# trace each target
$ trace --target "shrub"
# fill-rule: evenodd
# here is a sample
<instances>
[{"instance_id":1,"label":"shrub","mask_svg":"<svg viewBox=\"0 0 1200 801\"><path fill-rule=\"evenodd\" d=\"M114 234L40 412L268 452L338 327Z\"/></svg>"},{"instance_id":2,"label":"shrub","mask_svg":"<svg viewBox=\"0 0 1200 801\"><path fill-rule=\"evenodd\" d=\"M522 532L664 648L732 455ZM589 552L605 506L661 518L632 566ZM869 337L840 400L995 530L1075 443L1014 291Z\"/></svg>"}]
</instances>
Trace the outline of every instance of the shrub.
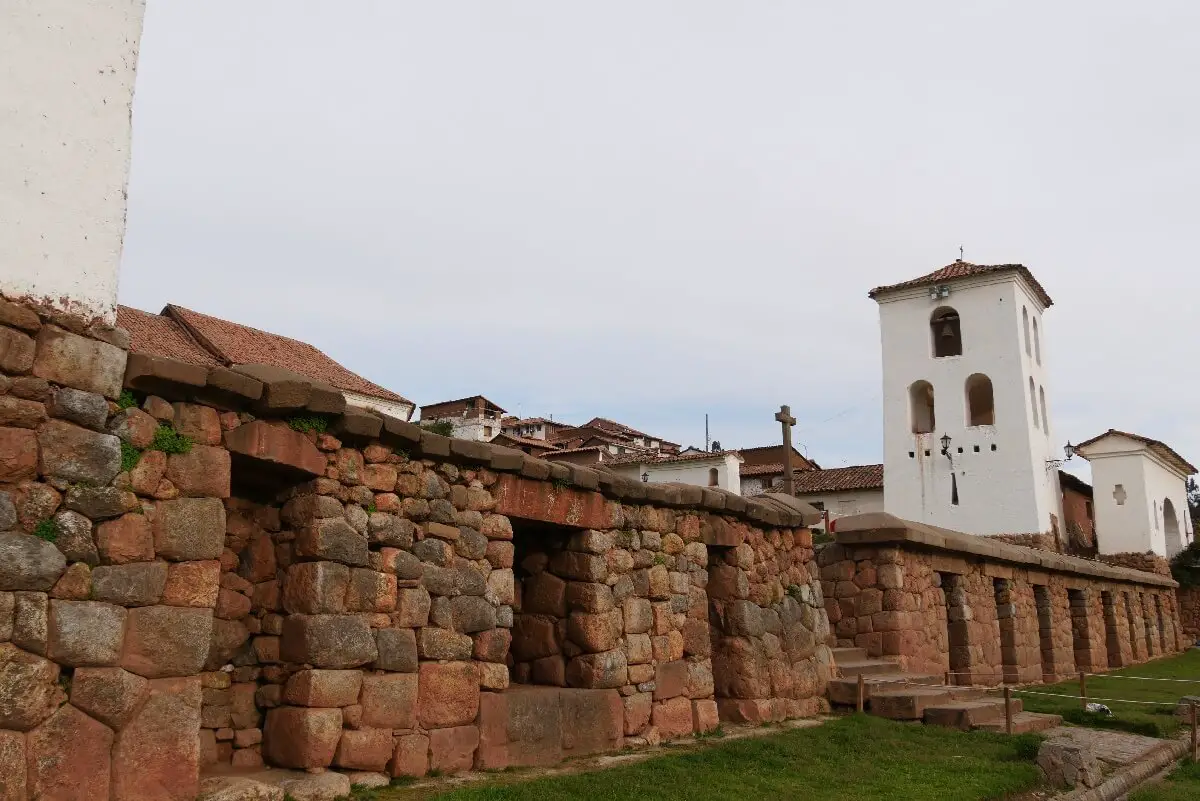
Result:
<instances>
[{"instance_id":1,"label":"shrub","mask_svg":"<svg viewBox=\"0 0 1200 801\"><path fill-rule=\"evenodd\" d=\"M119 396L116 402L119 409L123 410L135 407L137 406L137 401L133 394L130 390L123 390Z\"/></svg>"},{"instance_id":2,"label":"shrub","mask_svg":"<svg viewBox=\"0 0 1200 801\"><path fill-rule=\"evenodd\" d=\"M288 426L299 433L314 433L321 434L326 432L329 422L328 416L317 414L309 414L307 415L295 415L287 419Z\"/></svg>"},{"instance_id":3,"label":"shrub","mask_svg":"<svg viewBox=\"0 0 1200 801\"><path fill-rule=\"evenodd\" d=\"M128 472L134 469L140 461L141 451L127 442L121 441L121 471Z\"/></svg>"},{"instance_id":4,"label":"shrub","mask_svg":"<svg viewBox=\"0 0 1200 801\"><path fill-rule=\"evenodd\" d=\"M155 433L149 449L161 451L168 454L185 454L191 451L193 444L192 438L175 431L170 425L161 425Z\"/></svg>"},{"instance_id":5,"label":"shrub","mask_svg":"<svg viewBox=\"0 0 1200 801\"><path fill-rule=\"evenodd\" d=\"M1024 761L1036 762L1039 751L1044 738L1040 735L1036 733L1024 733L1015 736L1011 739L1016 750L1016 755L1019 760Z\"/></svg>"},{"instance_id":6,"label":"shrub","mask_svg":"<svg viewBox=\"0 0 1200 801\"><path fill-rule=\"evenodd\" d=\"M421 428L432 433L448 437L453 435L453 424L448 421L435 421L437 422L421 423Z\"/></svg>"},{"instance_id":7,"label":"shrub","mask_svg":"<svg viewBox=\"0 0 1200 801\"><path fill-rule=\"evenodd\" d=\"M57 524L53 519L47 518L38 523L33 531L33 535L47 542L52 543L56 542L59 531Z\"/></svg>"}]
</instances>

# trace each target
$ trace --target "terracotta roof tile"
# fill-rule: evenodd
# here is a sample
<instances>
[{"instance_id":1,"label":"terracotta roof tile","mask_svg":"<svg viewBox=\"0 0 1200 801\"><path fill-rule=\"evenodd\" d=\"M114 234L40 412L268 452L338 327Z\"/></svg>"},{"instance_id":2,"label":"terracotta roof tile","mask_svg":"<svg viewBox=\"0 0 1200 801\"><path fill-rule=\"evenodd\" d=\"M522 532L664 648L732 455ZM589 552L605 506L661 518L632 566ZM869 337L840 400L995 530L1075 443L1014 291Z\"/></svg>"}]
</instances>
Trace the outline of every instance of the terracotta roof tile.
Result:
<instances>
[{"instance_id":1,"label":"terracotta roof tile","mask_svg":"<svg viewBox=\"0 0 1200 801\"><path fill-rule=\"evenodd\" d=\"M613 465L643 463L649 465L703 460L723 457L732 454L737 455L737 451L704 452L680 455L676 454L659 456L657 451L647 451L639 454L625 454L612 458L609 463Z\"/></svg>"},{"instance_id":2,"label":"terracotta roof tile","mask_svg":"<svg viewBox=\"0 0 1200 801\"><path fill-rule=\"evenodd\" d=\"M117 310L117 325L130 333L132 352L164 357L208 367L222 366L221 362L189 335L187 330L170 318L121 305Z\"/></svg>"},{"instance_id":3,"label":"terracotta roof tile","mask_svg":"<svg viewBox=\"0 0 1200 801\"><path fill-rule=\"evenodd\" d=\"M1093 444L1109 436L1122 436L1144 444L1158 456L1188 475L1196 474L1198 469L1174 450L1161 441L1132 433L1110 428L1109 430L1102 434L1087 440L1075 446L1077 452L1081 449Z\"/></svg>"},{"instance_id":4,"label":"terracotta roof tile","mask_svg":"<svg viewBox=\"0 0 1200 801\"><path fill-rule=\"evenodd\" d=\"M493 438L492 442L496 442L502 440L525 446L544 449L545 450L556 450L557 446L545 440L531 438L510 434L502 433Z\"/></svg>"},{"instance_id":5,"label":"terracotta roof tile","mask_svg":"<svg viewBox=\"0 0 1200 801\"><path fill-rule=\"evenodd\" d=\"M1030 285L1045 307L1051 307L1053 301L1028 268L1020 264L979 265L961 261L957 261L953 263L921 277L898 283L874 288L868 294L873 299L882 294L897 290L936 284L955 279L991 274L996 274L1010 271L1019 273Z\"/></svg>"},{"instance_id":6,"label":"terracotta roof tile","mask_svg":"<svg viewBox=\"0 0 1200 801\"><path fill-rule=\"evenodd\" d=\"M164 309L164 313L183 325L193 337L227 364L264 364L294 371L314 380L322 381L342 390L400 403L412 403L403 397L352 372L310 344L197 312L171 304Z\"/></svg>"},{"instance_id":7,"label":"terracotta roof tile","mask_svg":"<svg viewBox=\"0 0 1200 801\"><path fill-rule=\"evenodd\" d=\"M820 492L879 489L883 487L883 464L872 464L798 472L794 474L796 494L804 494Z\"/></svg>"}]
</instances>

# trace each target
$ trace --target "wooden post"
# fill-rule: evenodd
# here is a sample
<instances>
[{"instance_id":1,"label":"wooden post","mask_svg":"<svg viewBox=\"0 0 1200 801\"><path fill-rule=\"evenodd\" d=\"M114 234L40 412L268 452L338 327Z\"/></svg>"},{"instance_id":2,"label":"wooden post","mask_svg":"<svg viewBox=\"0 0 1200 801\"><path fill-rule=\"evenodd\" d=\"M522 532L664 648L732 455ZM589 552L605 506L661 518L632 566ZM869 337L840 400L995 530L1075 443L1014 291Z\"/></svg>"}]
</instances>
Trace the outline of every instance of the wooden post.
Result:
<instances>
[{"instance_id":1,"label":"wooden post","mask_svg":"<svg viewBox=\"0 0 1200 801\"><path fill-rule=\"evenodd\" d=\"M1198 744L1198 730L1197 723L1198 717L1197 708L1197 703L1193 702L1190 705L1191 751L1190 749L1191 761L1194 763L1200 760L1200 755L1197 748Z\"/></svg>"},{"instance_id":2,"label":"wooden post","mask_svg":"<svg viewBox=\"0 0 1200 801\"><path fill-rule=\"evenodd\" d=\"M857 699L856 708L858 713L863 713L865 704L865 683L863 674L859 672L857 679Z\"/></svg>"},{"instance_id":3,"label":"wooden post","mask_svg":"<svg viewBox=\"0 0 1200 801\"><path fill-rule=\"evenodd\" d=\"M946 686L952 686L951 675L951 671L947 670L945 673L945 678L944 682Z\"/></svg>"},{"instance_id":4,"label":"wooden post","mask_svg":"<svg viewBox=\"0 0 1200 801\"><path fill-rule=\"evenodd\" d=\"M1083 671L1079 671L1079 678L1081 707L1086 709L1087 703L1086 675Z\"/></svg>"},{"instance_id":5,"label":"wooden post","mask_svg":"<svg viewBox=\"0 0 1200 801\"><path fill-rule=\"evenodd\" d=\"M1004 696L1006 734L1013 735L1013 721L1012 706L1011 689L1008 685L1003 688Z\"/></svg>"}]
</instances>

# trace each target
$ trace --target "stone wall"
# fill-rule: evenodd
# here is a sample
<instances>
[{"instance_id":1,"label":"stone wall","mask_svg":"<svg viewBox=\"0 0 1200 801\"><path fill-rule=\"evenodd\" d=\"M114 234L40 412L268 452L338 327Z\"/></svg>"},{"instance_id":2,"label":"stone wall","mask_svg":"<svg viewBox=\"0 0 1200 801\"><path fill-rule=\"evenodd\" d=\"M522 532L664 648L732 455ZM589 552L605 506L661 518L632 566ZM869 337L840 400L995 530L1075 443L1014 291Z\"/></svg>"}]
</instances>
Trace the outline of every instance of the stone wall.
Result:
<instances>
[{"instance_id":1,"label":"stone wall","mask_svg":"<svg viewBox=\"0 0 1200 801\"><path fill-rule=\"evenodd\" d=\"M1182 633L1186 644L1194 644L1200 641L1200 587L1179 588L1177 594Z\"/></svg>"},{"instance_id":2,"label":"stone wall","mask_svg":"<svg viewBox=\"0 0 1200 801\"><path fill-rule=\"evenodd\" d=\"M753 501L701 487L645 484L582 467L544 462L510 449L438 436L396 419L347 408L340 392L287 372L255 365L210 369L125 352L121 331L81 328L0 302L0 772L13 798L189 799L204 765L386 771L396 776L531 764L712 730L720 720L774 720L820 712L830 668L830 634L808 528L817 516L793 500L768 495Z\"/></svg>"},{"instance_id":3,"label":"stone wall","mask_svg":"<svg viewBox=\"0 0 1200 801\"><path fill-rule=\"evenodd\" d=\"M1119 667L1180 650L1179 617L1172 580L1153 573L1140 572L920 525L879 514L839 520L836 544L823 546L818 555L827 611L838 646L865 648L871 656L896 658L908 671L939 676L950 670L958 684L1051 681L1087 671Z\"/></svg>"}]
</instances>

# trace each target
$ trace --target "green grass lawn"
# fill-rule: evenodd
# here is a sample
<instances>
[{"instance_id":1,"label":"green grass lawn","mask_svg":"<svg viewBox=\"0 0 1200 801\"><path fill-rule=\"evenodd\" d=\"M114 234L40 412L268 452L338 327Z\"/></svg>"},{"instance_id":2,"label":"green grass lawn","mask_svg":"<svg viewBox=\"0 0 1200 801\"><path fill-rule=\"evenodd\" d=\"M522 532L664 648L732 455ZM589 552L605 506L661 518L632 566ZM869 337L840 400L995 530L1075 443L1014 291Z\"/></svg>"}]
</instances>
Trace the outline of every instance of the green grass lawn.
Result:
<instances>
[{"instance_id":1,"label":"green grass lawn","mask_svg":"<svg viewBox=\"0 0 1200 801\"><path fill-rule=\"evenodd\" d=\"M1176 702L1184 695L1200 695L1200 651L1189 650L1183 654L1121 669L1102 676L1088 676L1087 691L1089 697L1107 705L1113 712L1112 718L1086 714L1077 698L1049 698L1015 691L1014 696L1021 698L1027 711L1059 714L1069 723L1122 730L1149 736L1170 737L1178 731L1180 725L1173 715ZM1029 687L1032 692L1058 693L1078 696L1079 686L1077 679L1052 685ZM1195 684L1157 681L1141 681L1117 678L1122 675L1195 680ZM1162 706L1101 701L1101 698L1157 702Z\"/></svg>"},{"instance_id":2,"label":"green grass lawn","mask_svg":"<svg viewBox=\"0 0 1200 801\"><path fill-rule=\"evenodd\" d=\"M498 774L495 779L443 793L406 787L377 792L376 801L404 801L435 798L445 801L578 801L685 799L701 801L750 801L754 799L801 798L810 801L976 801L1005 798L1038 786L1039 775L1033 761L1040 739L1031 735L1010 738L981 732L970 733L855 715L812 728L784 730L777 734L728 741L710 740L699 747L600 771L522 780L521 772Z\"/></svg>"},{"instance_id":3,"label":"green grass lawn","mask_svg":"<svg viewBox=\"0 0 1200 801\"><path fill-rule=\"evenodd\" d=\"M1137 791L1130 796L1130 801L1194 801L1200 797L1200 764L1192 764L1188 763L1178 768L1162 783Z\"/></svg>"}]
</instances>

